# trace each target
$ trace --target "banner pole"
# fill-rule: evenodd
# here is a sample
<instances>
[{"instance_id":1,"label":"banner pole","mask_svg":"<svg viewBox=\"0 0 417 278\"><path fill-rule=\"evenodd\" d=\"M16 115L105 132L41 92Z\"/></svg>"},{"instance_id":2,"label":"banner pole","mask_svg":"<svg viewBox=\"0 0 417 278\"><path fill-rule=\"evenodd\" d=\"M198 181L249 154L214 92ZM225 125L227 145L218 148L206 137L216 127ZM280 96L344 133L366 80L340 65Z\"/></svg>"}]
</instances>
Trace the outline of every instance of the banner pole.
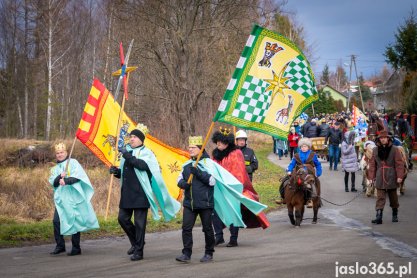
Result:
<instances>
[{"instance_id":1,"label":"banner pole","mask_svg":"<svg viewBox=\"0 0 417 278\"><path fill-rule=\"evenodd\" d=\"M75 136L74 140L73 141L71 149L66 163L65 169L65 173L69 172L68 171L69 166L69 162L73 152L77 137Z\"/></svg>"},{"instance_id":2,"label":"banner pole","mask_svg":"<svg viewBox=\"0 0 417 278\"><path fill-rule=\"evenodd\" d=\"M202 146L198 155L195 164L194 162L194 167L196 167L202 155L209 138L209 137L211 134L215 122L212 122L209 128L209 130L205 138ZM190 184L192 182L193 176L192 174L191 174L186 182Z\"/></svg>"},{"instance_id":3,"label":"banner pole","mask_svg":"<svg viewBox=\"0 0 417 278\"><path fill-rule=\"evenodd\" d=\"M115 154L116 152L112 165L114 166L117 160L118 148L118 144L120 137L120 133L122 116L124 112L125 100L125 94L123 94L122 106L120 111L117 126L116 135L115 150ZM108 189L108 193L107 200L105 216L105 220L107 220L108 216L109 207L113 181L114 176L112 173Z\"/></svg>"}]
</instances>

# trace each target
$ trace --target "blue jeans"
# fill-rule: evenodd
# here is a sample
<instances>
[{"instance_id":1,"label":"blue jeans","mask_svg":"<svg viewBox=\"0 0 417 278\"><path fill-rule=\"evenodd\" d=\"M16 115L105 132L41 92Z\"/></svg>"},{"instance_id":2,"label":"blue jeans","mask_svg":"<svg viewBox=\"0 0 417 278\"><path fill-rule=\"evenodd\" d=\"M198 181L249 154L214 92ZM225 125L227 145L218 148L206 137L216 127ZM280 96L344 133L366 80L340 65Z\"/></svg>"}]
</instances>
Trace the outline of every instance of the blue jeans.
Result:
<instances>
[{"instance_id":1,"label":"blue jeans","mask_svg":"<svg viewBox=\"0 0 417 278\"><path fill-rule=\"evenodd\" d=\"M329 145L329 159L330 167L331 169L334 161L334 169L337 169L337 167L339 159L339 155L340 149L338 145Z\"/></svg>"}]
</instances>

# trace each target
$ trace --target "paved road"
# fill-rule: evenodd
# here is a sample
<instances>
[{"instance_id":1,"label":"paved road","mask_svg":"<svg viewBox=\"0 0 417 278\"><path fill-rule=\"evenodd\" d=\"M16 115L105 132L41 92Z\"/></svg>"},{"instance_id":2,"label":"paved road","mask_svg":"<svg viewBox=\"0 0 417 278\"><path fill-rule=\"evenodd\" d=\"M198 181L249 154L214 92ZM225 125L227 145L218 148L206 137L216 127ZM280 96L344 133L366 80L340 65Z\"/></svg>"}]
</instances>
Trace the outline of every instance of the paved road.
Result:
<instances>
[{"instance_id":1,"label":"paved road","mask_svg":"<svg viewBox=\"0 0 417 278\"><path fill-rule=\"evenodd\" d=\"M241 230L239 238L239 248L216 247L214 263L202 264L198 260L203 254L204 246L203 235L199 226L194 233L194 253L191 263L184 265L173 260L179 254L182 247L180 231L150 234L146 235L145 260L137 262L131 262L125 253L129 246L127 238L117 238L82 241L83 256L69 257L62 254L56 257L48 255L54 246L48 245L0 250L0 277L188 277L336 277L336 269L340 270L338 277L400 277L398 273L379 275L362 274L356 275L341 275L347 266L354 266L357 261L365 272L364 265L381 264L389 270L390 262L397 271L403 265L402 271L409 271L405 267L411 266L412 273L401 277L417 277L417 173L411 173L406 183L408 187L405 196L400 196L399 223L391 223L391 211L387 204L382 226L369 223L374 216L375 199L362 195L348 205L339 207L325 202L319 213L319 222L315 225L311 224L312 211L307 209L301 228L295 228L289 224L286 209L276 211L267 215L271 222L271 227L263 231L259 229ZM322 197L339 204L349 201L356 193L344 193L343 172L329 172L327 163L323 162ZM272 153L268 159L285 168L290 160L279 160ZM358 175L357 184L362 176Z\"/></svg>"}]
</instances>

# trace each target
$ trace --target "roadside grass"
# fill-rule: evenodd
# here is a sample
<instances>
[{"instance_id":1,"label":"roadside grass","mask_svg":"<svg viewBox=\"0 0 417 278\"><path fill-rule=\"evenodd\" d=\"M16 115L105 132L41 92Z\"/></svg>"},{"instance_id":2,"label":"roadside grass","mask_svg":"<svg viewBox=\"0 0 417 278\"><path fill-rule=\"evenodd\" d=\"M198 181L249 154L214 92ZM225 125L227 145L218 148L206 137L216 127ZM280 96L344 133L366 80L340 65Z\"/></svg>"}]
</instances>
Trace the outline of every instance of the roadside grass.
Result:
<instances>
[{"instance_id":1,"label":"roadside grass","mask_svg":"<svg viewBox=\"0 0 417 278\"><path fill-rule=\"evenodd\" d=\"M50 165L37 168L27 169L23 168L1 168L0 172L3 177L0 181L0 248L45 244L54 242L52 219L53 211L52 190L46 182ZM92 239L125 235L117 221L118 203L120 191L118 183L113 185L110 213L108 219L104 221L105 207L105 201L107 197L108 177L106 167L85 167L95 189L95 194L92 200L93 206L99 218L100 229L82 233L82 239ZM249 137L250 147L254 149L259 162L259 168L254 175L254 186L260 197L260 201L268 206L266 213L279 207L274 201L277 195L279 179L284 173L283 169L268 161L267 157L272 149L272 141L269 136L258 135L254 138ZM182 216L180 212L175 219L169 222L155 221L148 215L147 232L160 232L181 229Z\"/></svg>"}]
</instances>

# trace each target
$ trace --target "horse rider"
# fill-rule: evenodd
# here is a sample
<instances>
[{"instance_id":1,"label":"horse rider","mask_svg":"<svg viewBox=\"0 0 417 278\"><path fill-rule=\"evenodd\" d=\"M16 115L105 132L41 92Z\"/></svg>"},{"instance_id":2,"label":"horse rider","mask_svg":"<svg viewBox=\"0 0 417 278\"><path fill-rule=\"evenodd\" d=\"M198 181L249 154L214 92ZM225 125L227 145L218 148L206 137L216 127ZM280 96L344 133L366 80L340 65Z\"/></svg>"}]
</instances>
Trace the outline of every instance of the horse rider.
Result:
<instances>
[{"instance_id":1,"label":"horse rider","mask_svg":"<svg viewBox=\"0 0 417 278\"><path fill-rule=\"evenodd\" d=\"M300 139L298 144L299 148L299 153L295 154L288 167L287 170L288 175L291 176L293 172L297 170L302 167L306 168L307 172L314 175L316 180L315 184L319 184L319 180L318 177L320 177L322 173L322 168L321 164L318 159L316 153L311 150L312 143L310 139L306 138ZM307 194L307 207L310 208L312 207L312 199L311 201L312 196L317 195L316 187L309 188L310 185L307 185L307 188L311 189L311 194Z\"/></svg>"}]
</instances>

